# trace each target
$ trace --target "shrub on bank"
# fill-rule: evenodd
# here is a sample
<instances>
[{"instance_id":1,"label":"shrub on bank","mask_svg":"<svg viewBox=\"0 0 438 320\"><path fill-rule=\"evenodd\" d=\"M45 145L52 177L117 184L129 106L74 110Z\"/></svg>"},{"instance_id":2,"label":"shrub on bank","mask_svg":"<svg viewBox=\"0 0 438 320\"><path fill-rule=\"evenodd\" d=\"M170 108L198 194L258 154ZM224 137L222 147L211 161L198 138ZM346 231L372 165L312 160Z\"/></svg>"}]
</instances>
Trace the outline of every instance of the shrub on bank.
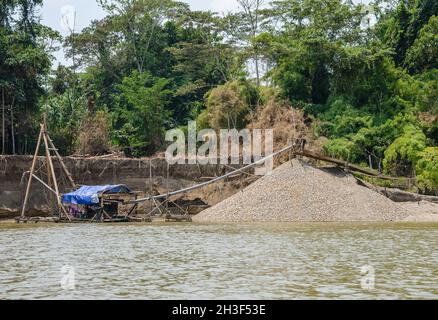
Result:
<instances>
[{"instance_id":1,"label":"shrub on bank","mask_svg":"<svg viewBox=\"0 0 438 320\"><path fill-rule=\"evenodd\" d=\"M437 190L438 190L438 147L430 147L427 148L419 154L419 159L416 166L417 176L417 185L420 190L425 193L433 193L436 195L438 194Z\"/></svg>"}]
</instances>

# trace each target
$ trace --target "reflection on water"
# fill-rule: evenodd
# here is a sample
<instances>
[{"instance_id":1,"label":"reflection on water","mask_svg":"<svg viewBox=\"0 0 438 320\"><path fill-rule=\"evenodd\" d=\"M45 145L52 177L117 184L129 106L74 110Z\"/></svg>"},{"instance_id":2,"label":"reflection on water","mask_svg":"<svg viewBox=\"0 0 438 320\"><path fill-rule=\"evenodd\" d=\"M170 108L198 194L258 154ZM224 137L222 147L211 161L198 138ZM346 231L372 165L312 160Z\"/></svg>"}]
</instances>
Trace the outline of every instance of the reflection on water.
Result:
<instances>
[{"instance_id":1,"label":"reflection on water","mask_svg":"<svg viewBox=\"0 0 438 320\"><path fill-rule=\"evenodd\" d=\"M67 225L23 227L0 224L0 299L250 299L389 299L438 298L438 225L432 225L300 224L232 225L167 224L163 225ZM370 291L361 288L362 266L372 266L375 271L375 289ZM61 287L61 281L65 275L65 267L74 268L74 291Z\"/></svg>"}]
</instances>

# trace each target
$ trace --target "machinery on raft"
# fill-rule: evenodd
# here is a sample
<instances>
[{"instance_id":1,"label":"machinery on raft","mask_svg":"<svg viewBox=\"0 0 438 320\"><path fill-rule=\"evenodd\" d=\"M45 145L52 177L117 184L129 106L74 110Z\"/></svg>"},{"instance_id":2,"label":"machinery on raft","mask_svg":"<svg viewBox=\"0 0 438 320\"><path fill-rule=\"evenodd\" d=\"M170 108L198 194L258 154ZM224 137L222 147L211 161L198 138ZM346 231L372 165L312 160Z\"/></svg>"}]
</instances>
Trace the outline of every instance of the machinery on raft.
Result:
<instances>
[{"instance_id":1,"label":"machinery on raft","mask_svg":"<svg viewBox=\"0 0 438 320\"><path fill-rule=\"evenodd\" d=\"M24 173L23 177L28 176L21 215L14 220L18 223L54 222L59 223L106 223L129 222L151 222L155 219L163 219L167 222L191 222L191 218L188 212L171 199L169 195L158 195L138 200L139 192L135 192L125 185L113 185L79 186L74 182L73 178L48 133L45 119L40 125L40 131L30 171ZM48 202L53 214L49 217L37 217L25 215L29 201L32 184L34 180L40 183L50 194ZM58 177L54 164L54 160L58 161L63 175L67 178L68 188L74 191L64 194L60 193ZM138 215L138 205L148 201L152 202L154 207L147 215ZM44 146L45 160L41 167L37 168L40 150ZM38 171L44 171L47 176L46 180L37 176Z\"/></svg>"}]
</instances>

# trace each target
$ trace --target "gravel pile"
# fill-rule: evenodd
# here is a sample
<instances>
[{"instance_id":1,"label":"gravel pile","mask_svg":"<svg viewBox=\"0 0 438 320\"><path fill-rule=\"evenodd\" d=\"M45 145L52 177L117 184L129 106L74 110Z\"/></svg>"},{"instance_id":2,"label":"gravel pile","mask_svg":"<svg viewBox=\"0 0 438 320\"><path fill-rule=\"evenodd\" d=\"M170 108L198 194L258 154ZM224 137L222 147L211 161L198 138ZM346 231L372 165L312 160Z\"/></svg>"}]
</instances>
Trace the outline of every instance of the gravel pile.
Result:
<instances>
[{"instance_id":1,"label":"gravel pile","mask_svg":"<svg viewBox=\"0 0 438 320\"><path fill-rule=\"evenodd\" d=\"M299 222L372 221L400 221L408 217L409 213L406 209L380 194L359 184L353 177L336 168L317 169L302 161L294 160L274 170L271 175L263 177L242 191L222 202L202 212L194 217L194 221L201 222Z\"/></svg>"}]
</instances>

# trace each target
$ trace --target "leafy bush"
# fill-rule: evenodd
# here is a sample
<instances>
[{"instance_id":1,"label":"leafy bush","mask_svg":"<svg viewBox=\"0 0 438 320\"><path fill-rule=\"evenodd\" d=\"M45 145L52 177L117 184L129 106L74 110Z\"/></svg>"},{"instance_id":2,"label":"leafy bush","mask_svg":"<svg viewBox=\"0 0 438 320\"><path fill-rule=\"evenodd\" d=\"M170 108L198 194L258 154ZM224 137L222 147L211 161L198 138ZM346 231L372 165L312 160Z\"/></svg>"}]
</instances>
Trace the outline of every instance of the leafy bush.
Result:
<instances>
[{"instance_id":1,"label":"leafy bush","mask_svg":"<svg viewBox=\"0 0 438 320\"><path fill-rule=\"evenodd\" d=\"M241 129L245 127L247 123L247 119L250 112L257 105L258 94L256 89L248 83L239 81L232 81L211 90L207 97L207 106L208 122L213 129L230 129L232 128ZM205 118L201 121L205 122Z\"/></svg>"},{"instance_id":2,"label":"leafy bush","mask_svg":"<svg viewBox=\"0 0 438 320\"><path fill-rule=\"evenodd\" d=\"M405 127L403 134L392 143L385 152L385 157L383 162L385 170L389 173L399 175L412 175L415 166L420 157L420 152L426 148L427 139L424 133L416 127L412 125L409 125Z\"/></svg>"},{"instance_id":3,"label":"leafy bush","mask_svg":"<svg viewBox=\"0 0 438 320\"><path fill-rule=\"evenodd\" d=\"M341 159L345 161L352 162L359 162L363 155L361 151L353 141L348 140L344 138L340 138L328 141L324 146L324 150L329 156Z\"/></svg>"},{"instance_id":4,"label":"leafy bush","mask_svg":"<svg viewBox=\"0 0 438 320\"><path fill-rule=\"evenodd\" d=\"M438 120L434 120L428 127L427 125L427 132L426 132L428 139L429 139L435 144L433 145L438 145Z\"/></svg>"},{"instance_id":5,"label":"leafy bush","mask_svg":"<svg viewBox=\"0 0 438 320\"><path fill-rule=\"evenodd\" d=\"M400 114L391 119L387 120L382 124L360 129L357 134L352 137L352 139L361 150L363 150L365 155L371 155L375 158L383 160L385 151L397 138L401 136L405 127L409 125L413 125L418 122L417 118L411 114ZM369 159L362 159L367 161Z\"/></svg>"},{"instance_id":6,"label":"leafy bush","mask_svg":"<svg viewBox=\"0 0 438 320\"><path fill-rule=\"evenodd\" d=\"M429 112L436 115L438 114L438 69L433 69L420 75L416 77L416 80L419 88L415 97L415 103L418 110Z\"/></svg>"},{"instance_id":7,"label":"leafy bush","mask_svg":"<svg viewBox=\"0 0 438 320\"><path fill-rule=\"evenodd\" d=\"M417 187L424 192L429 193L433 191L437 194L438 186L438 147L428 147L418 155L419 159L416 166L417 180Z\"/></svg>"},{"instance_id":8,"label":"leafy bush","mask_svg":"<svg viewBox=\"0 0 438 320\"><path fill-rule=\"evenodd\" d=\"M422 28L418 37L410 48L407 52L406 63L413 71L423 71L434 68L438 68L438 16L432 16L427 24Z\"/></svg>"},{"instance_id":9,"label":"leafy bush","mask_svg":"<svg viewBox=\"0 0 438 320\"><path fill-rule=\"evenodd\" d=\"M317 122L313 127L315 135L319 137L323 136L326 137L331 137L335 135L336 129L336 125L334 124L335 123L322 121L323 122Z\"/></svg>"},{"instance_id":10,"label":"leafy bush","mask_svg":"<svg viewBox=\"0 0 438 320\"><path fill-rule=\"evenodd\" d=\"M41 110L47 114L48 129L55 144L62 155L71 155L76 149L78 141L79 131L82 121L87 117L87 102L85 98L77 95L72 89L66 89L62 94L55 96L49 97L46 103L42 103Z\"/></svg>"},{"instance_id":11,"label":"leafy bush","mask_svg":"<svg viewBox=\"0 0 438 320\"><path fill-rule=\"evenodd\" d=\"M128 155L139 156L147 154L151 154L159 149L163 142L165 126L170 117L170 113L166 108L171 91L167 89L168 83L167 79L153 77L150 73L134 71L131 75L124 78L121 85L117 87L121 92L119 99L119 110L115 116L117 129L115 133L116 142L121 146Z\"/></svg>"}]
</instances>

